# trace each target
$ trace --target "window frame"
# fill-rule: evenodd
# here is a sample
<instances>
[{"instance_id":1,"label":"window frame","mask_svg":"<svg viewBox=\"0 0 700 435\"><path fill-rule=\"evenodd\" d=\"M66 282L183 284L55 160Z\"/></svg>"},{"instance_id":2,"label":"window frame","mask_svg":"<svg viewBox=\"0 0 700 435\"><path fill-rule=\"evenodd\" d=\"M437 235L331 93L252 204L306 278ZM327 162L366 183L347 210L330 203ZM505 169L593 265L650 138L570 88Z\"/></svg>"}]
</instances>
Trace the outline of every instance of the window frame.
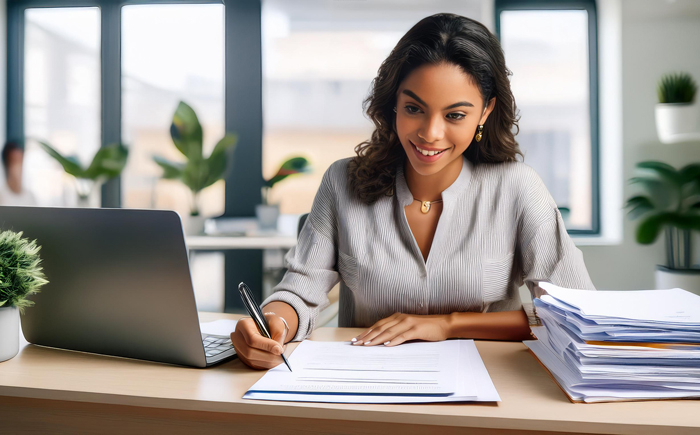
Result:
<instances>
[{"instance_id":1,"label":"window frame","mask_svg":"<svg viewBox=\"0 0 700 435\"><path fill-rule=\"evenodd\" d=\"M595 0L495 0L494 8L496 37L501 41L501 12L508 11L539 10L585 10L588 15L589 96L590 106L589 104L591 151L591 229L566 229L570 235L595 236L601 236L600 172L599 149L600 140L599 133L600 129L599 122L600 105L599 98L599 71L598 48L598 18Z\"/></svg>"},{"instance_id":2,"label":"window frame","mask_svg":"<svg viewBox=\"0 0 700 435\"><path fill-rule=\"evenodd\" d=\"M225 9L225 131L234 131L240 136L235 159L225 179L226 185L236 185L237 189L226 189L224 216L254 216L255 205L260 202L260 190L262 186L262 115L261 0L238 0L234 2L221 0L7 0L7 139L23 142L25 138L24 123L24 10L32 8L100 7L101 85L101 146L122 141L121 10L123 6L156 4L223 4ZM121 176L109 181L102 186L102 207L121 208ZM251 62L236 62L234 60L246 56Z\"/></svg>"}]
</instances>

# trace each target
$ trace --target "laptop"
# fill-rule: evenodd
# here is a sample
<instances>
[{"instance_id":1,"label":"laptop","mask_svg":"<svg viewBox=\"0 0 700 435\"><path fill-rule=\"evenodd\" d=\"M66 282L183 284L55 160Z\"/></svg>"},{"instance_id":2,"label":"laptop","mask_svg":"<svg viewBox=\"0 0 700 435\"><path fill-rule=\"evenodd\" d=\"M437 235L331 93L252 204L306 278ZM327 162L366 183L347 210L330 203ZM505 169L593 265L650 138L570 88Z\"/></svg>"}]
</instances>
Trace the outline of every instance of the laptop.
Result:
<instances>
[{"instance_id":1,"label":"laptop","mask_svg":"<svg viewBox=\"0 0 700 435\"><path fill-rule=\"evenodd\" d=\"M153 210L0 206L0 230L22 231L24 237L38 242L44 271L49 282L36 294L29 297L36 305L26 309L20 320L26 341L37 345L202 368L222 362L236 356L229 336L201 334L181 219L175 211Z\"/></svg>"}]
</instances>

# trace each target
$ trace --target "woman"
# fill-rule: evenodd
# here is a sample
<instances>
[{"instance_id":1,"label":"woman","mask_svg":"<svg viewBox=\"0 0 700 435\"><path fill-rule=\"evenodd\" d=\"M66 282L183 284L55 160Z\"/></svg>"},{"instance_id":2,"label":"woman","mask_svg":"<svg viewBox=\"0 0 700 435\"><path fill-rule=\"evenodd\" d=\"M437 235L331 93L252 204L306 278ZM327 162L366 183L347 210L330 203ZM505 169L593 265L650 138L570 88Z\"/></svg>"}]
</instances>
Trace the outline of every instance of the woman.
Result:
<instances>
[{"instance_id":1,"label":"woman","mask_svg":"<svg viewBox=\"0 0 700 435\"><path fill-rule=\"evenodd\" d=\"M366 327L364 332L352 340L354 345L398 345L407 340L444 340L448 338L474 338L518 341L530 337L527 319L517 293L524 280L532 290L537 279L568 287L594 290L580 251L572 244L553 199L534 170L515 160L520 151L511 129L518 124L503 53L498 40L480 23L454 14L438 14L421 20L403 37L379 69L365 107L376 128L370 139L356 147L356 157L335 162L326 172L297 245L287 256L288 272L262 308L273 332L273 339L262 338L250 318L239 321L231 339L241 359L252 368L269 368L279 364L284 342L304 339L312 332L317 315L328 303L327 292L341 279L339 326Z\"/></svg>"}]
</instances>

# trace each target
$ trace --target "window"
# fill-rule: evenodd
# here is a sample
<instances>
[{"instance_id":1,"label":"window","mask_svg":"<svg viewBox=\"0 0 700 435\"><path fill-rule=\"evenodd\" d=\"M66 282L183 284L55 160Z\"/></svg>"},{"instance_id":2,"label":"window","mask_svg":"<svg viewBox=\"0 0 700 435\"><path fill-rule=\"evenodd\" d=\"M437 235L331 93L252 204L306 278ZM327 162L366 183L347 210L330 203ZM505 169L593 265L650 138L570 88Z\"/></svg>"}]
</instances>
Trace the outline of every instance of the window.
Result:
<instances>
[{"instance_id":1,"label":"window","mask_svg":"<svg viewBox=\"0 0 700 435\"><path fill-rule=\"evenodd\" d=\"M288 179L276 186L271 193L271 201L280 203L282 213L307 213L326 169L337 159L354 156L354 147L369 138L374 127L364 114L362 105L380 65L403 35L422 18L440 12L452 12L482 21L486 12L481 0L402 1L399 8L397 1L379 0L368 2L346 2L334 0L263 0L262 16L263 50L263 175L269 179L286 158L297 155L307 156L314 168L311 174Z\"/></svg>"},{"instance_id":2,"label":"window","mask_svg":"<svg viewBox=\"0 0 700 435\"><path fill-rule=\"evenodd\" d=\"M525 156L525 162L537 171L560 208L569 232L575 234L599 234L598 165L598 137L596 15L594 1L566 1L552 2L530 1L496 1L496 23L508 67L512 72L511 85L520 114L520 132L516 137Z\"/></svg>"},{"instance_id":3,"label":"window","mask_svg":"<svg viewBox=\"0 0 700 435\"><path fill-rule=\"evenodd\" d=\"M183 216L188 214L191 200L190 191L179 181L160 180L162 169L154 163L152 156L159 155L174 161L184 161L184 156L174 147L169 130L173 114L180 99L195 109L204 133L204 152L207 156L225 132L224 120L224 6L220 4L197 4L193 5L130 5L122 7L122 55L122 139L130 148L129 162L122 175L122 206L132 208L161 208L177 210ZM224 182L220 181L202 192L201 204L203 216L216 216L224 213Z\"/></svg>"},{"instance_id":4,"label":"window","mask_svg":"<svg viewBox=\"0 0 700 435\"><path fill-rule=\"evenodd\" d=\"M66 155L77 155L84 165L88 165L100 145L101 124L100 119L100 10L95 7L79 8L40 8L26 9L24 17L25 38L24 51L24 96L24 127L26 136L25 171L24 177L28 190L33 193L39 203L46 205L75 205L74 180L66 176L62 168L38 146L37 140L45 141ZM93 205L99 205L99 192L94 192Z\"/></svg>"}]
</instances>

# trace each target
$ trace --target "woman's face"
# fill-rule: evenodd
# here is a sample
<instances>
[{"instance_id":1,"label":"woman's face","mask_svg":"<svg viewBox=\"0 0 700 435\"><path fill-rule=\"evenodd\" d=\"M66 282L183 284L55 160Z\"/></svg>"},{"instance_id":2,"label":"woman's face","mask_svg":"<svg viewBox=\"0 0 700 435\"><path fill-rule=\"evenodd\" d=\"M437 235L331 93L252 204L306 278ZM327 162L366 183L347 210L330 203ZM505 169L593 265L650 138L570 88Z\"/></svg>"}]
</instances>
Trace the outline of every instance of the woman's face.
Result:
<instances>
[{"instance_id":1,"label":"woman's face","mask_svg":"<svg viewBox=\"0 0 700 435\"><path fill-rule=\"evenodd\" d=\"M412 71L400 85L397 92L396 119L396 130L400 141L413 169L421 175L432 175L438 173L450 164L461 166L461 154L467 149L475 136L477 127L485 122L495 104L494 97L485 108L478 88L471 78L456 65L446 63L437 65L424 65Z\"/></svg>"}]
</instances>

